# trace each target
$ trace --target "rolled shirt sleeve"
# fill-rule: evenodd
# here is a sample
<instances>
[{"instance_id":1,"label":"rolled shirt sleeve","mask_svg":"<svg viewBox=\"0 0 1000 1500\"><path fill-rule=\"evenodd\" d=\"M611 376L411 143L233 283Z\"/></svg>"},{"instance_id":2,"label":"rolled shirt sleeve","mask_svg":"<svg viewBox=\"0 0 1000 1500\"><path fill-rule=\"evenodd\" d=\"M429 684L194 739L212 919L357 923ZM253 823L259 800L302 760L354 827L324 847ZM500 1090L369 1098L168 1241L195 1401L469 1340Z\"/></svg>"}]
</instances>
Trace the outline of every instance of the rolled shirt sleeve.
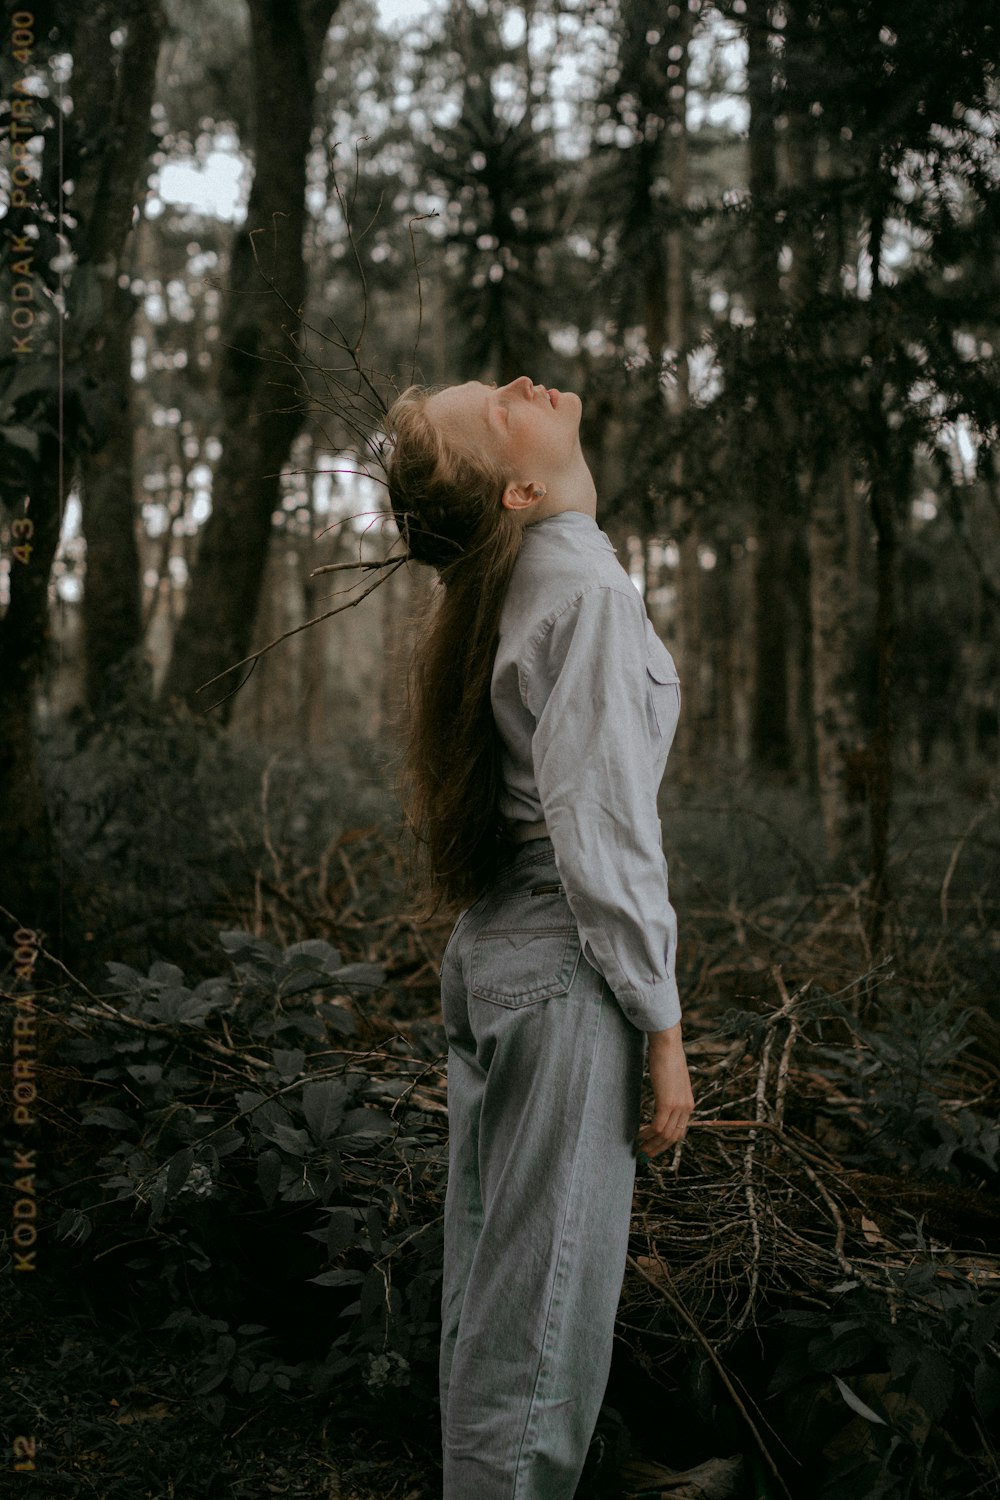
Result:
<instances>
[{"instance_id":1,"label":"rolled shirt sleeve","mask_svg":"<svg viewBox=\"0 0 1000 1500\"><path fill-rule=\"evenodd\" d=\"M647 667L647 644L644 607L632 584L620 588L601 584L584 590L541 628L522 670L522 698L536 722L531 748L538 791L567 899L579 927L584 955L608 982L626 1017L642 1031L671 1028L682 1016L676 979L677 920L668 896L668 873L657 806L657 788L665 757Z\"/></svg>"}]
</instances>

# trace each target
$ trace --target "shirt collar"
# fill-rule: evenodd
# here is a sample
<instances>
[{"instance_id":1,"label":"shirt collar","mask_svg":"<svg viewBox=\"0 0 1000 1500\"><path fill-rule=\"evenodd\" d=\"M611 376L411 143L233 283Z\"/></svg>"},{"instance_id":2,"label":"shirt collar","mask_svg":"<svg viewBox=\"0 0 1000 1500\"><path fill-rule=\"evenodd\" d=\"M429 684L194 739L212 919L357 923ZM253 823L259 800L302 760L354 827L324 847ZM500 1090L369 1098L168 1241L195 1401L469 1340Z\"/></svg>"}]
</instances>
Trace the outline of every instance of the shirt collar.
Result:
<instances>
[{"instance_id":1,"label":"shirt collar","mask_svg":"<svg viewBox=\"0 0 1000 1500\"><path fill-rule=\"evenodd\" d=\"M528 539L534 534L541 536L551 536L563 532L570 533L581 543L595 545L605 550L616 552L607 534L599 528L595 518L581 511L565 510L526 526L524 540Z\"/></svg>"}]
</instances>

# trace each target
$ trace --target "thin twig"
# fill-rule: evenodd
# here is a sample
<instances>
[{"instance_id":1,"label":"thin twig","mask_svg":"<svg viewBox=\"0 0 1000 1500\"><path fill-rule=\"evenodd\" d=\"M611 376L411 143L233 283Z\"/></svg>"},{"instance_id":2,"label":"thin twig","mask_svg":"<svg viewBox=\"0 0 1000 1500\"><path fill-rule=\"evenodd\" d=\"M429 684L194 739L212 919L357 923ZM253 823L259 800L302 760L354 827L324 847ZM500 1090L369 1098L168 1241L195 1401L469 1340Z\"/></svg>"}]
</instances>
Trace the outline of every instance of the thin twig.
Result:
<instances>
[{"instance_id":1,"label":"thin twig","mask_svg":"<svg viewBox=\"0 0 1000 1500\"><path fill-rule=\"evenodd\" d=\"M282 633L263 647L228 667L198 687L198 693L247 663L256 663L261 657L283 641L297 633L358 605L386 578L390 576L407 562L408 558L403 557L397 560L389 569L387 573L382 574L355 599L323 613Z\"/></svg>"},{"instance_id":2,"label":"thin twig","mask_svg":"<svg viewBox=\"0 0 1000 1500\"><path fill-rule=\"evenodd\" d=\"M628 1262L638 1274L665 1297L694 1335L707 1354L734 1404L746 1423L763 1458L781 1491L789 1500L793 1499L771 1454L745 1404L736 1390L730 1377L712 1344L704 1334L679 1295L672 1288L672 1278L664 1262L657 1256L653 1256L666 1281L666 1286L646 1271L633 1256L628 1255Z\"/></svg>"},{"instance_id":3,"label":"thin twig","mask_svg":"<svg viewBox=\"0 0 1000 1500\"><path fill-rule=\"evenodd\" d=\"M310 571L309 576L311 578L338 571L365 570L373 570L391 566L401 559L391 558L375 560L360 560L352 562L342 562L318 566Z\"/></svg>"}]
</instances>

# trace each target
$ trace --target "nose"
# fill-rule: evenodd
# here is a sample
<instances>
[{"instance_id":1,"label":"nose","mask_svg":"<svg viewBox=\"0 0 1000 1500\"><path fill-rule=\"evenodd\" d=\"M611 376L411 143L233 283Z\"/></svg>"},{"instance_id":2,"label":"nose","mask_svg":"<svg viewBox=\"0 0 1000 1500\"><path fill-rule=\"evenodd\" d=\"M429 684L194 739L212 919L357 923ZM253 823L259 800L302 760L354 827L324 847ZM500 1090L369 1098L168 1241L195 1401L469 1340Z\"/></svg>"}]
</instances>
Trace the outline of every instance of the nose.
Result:
<instances>
[{"instance_id":1,"label":"nose","mask_svg":"<svg viewBox=\"0 0 1000 1500\"><path fill-rule=\"evenodd\" d=\"M522 376L512 381L502 389L511 394L523 395L532 400L536 388L533 382L526 376Z\"/></svg>"}]
</instances>

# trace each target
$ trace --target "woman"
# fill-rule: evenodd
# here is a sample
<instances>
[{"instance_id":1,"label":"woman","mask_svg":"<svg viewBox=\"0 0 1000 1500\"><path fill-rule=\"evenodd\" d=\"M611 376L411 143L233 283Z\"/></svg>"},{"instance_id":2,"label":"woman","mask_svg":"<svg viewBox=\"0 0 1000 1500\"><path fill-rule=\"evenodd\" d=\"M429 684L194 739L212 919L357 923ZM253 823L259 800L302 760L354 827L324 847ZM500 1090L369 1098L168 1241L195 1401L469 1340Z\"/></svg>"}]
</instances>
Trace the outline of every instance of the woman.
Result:
<instances>
[{"instance_id":1,"label":"woman","mask_svg":"<svg viewBox=\"0 0 1000 1500\"><path fill-rule=\"evenodd\" d=\"M462 907L441 962L442 1006L448 1043L449 1173L446 1201L440 1378L445 1500L572 1500L604 1393L626 1254L637 1149L653 1157L684 1137L694 1102L683 1048L675 970L676 930L655 798L681 707L677 671L596 518L596 490L579 441L581 398L520 379L498 389L479 382L404 391L387 414L389 495L409 556L437 567L442 587L415 649L406 762L408 815L427 856L429 893L438 901ZM639 1128L641 1076L647 1058L655 1102L653 1118Z\"/></svg>"}]
</instances>

